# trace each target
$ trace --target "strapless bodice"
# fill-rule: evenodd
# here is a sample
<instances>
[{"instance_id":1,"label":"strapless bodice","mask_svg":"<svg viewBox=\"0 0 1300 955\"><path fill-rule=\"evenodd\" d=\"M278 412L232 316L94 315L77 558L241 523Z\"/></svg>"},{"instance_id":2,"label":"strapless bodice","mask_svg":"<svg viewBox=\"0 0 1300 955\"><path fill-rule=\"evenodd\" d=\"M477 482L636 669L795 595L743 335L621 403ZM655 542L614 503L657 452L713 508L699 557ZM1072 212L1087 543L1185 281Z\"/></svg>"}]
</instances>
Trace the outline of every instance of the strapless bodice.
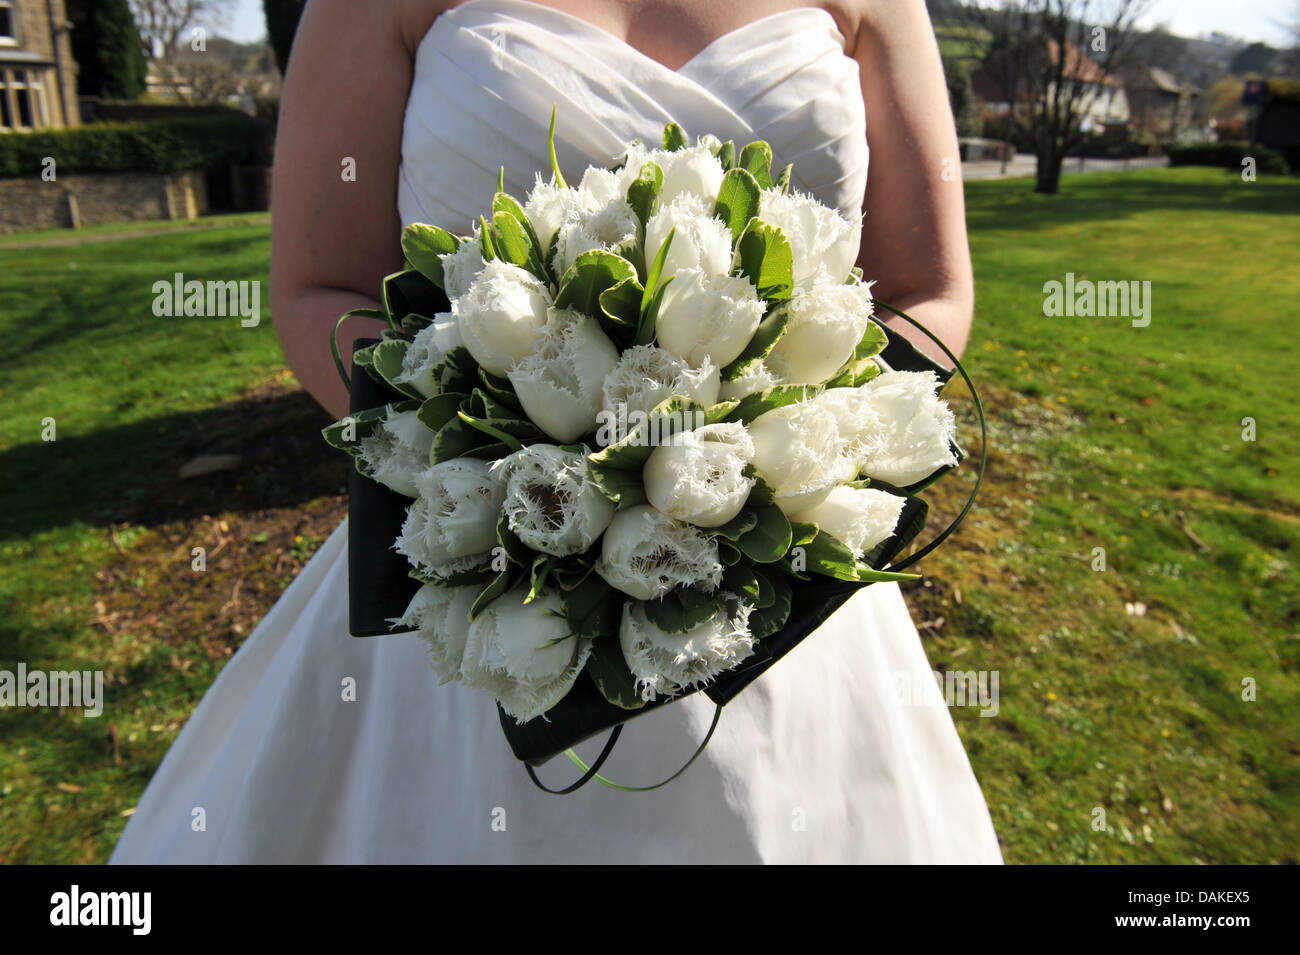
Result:
<instances>
[{"instance_id":1,"label":"strapless bodice","mask_svg":"<svg viewBox=\"0 0 1300 955\"><path fill-rule=\"evenodd\" d=\"M504 166L507 190L522 198L539 172L548 177L547 128L553 104L559 108L556 147L561 167L575 180L586 165L617 160L623 143L638 137L655 146L667 121L679 122L692 138L707 132L741 146L754 139L767 140L774 152L774 169L795 162L793 186L852 216L860 212L867 173L868 150L857 63L844 54L844 39L831 15L817 6L790 9L750 22L714 40L677 70L670 69L616 36L576 16L525 0L470 0L438 16L419 46L404 123L398 202L401 222L425 221L465 234L477 216L488 209L500 166Z\"/></svg>"}]
</instances>

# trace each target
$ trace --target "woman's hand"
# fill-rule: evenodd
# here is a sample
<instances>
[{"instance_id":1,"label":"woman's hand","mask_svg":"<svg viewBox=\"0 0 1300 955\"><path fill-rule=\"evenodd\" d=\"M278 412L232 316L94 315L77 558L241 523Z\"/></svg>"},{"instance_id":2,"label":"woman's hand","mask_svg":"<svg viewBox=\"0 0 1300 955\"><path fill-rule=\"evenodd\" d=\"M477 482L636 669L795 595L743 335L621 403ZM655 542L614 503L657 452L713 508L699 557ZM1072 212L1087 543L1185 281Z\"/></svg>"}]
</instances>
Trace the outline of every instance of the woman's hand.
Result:
<instances>
[{"instance_id":1,"label":"woman's hand","mask_svg":"<svg viewBox=\"0 0 1300 955\"><path fill-rule=\"evenodd\" d=\"M859 260L866 279L877 279L872 294L918 319L959 356L966 343L972 318L974 295L957 138L937 43L923 0L860 0L852 7L859 13L852 53L859 65L870 149L869 172L864 204L863 238ZM946 366L947 361L935 346L910 326L881 311L880 317Z\"/></svg>"}]
</instances>

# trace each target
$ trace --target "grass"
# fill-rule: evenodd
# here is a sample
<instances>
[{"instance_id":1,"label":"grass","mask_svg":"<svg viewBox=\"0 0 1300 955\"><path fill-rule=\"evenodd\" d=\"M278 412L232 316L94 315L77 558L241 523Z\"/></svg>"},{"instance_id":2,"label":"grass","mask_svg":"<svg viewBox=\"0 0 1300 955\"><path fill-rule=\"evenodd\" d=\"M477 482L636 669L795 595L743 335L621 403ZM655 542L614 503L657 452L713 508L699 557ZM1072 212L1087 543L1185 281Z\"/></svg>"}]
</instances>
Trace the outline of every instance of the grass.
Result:
<instances>
[{"instance_id":1,"label":"grass","mask_svg":"<svg viewBox=\"0 0 1300 955\"><path fill-rule=\"evenodd\" d=\"M974 515L908 592L936 669L999 672L999 715L984 719L971 707L952 709L1010 862L1295 862L1300 837L1294 552L1300 533L1295 441L1300 419L1289 391L1298 348L1291 325L1300 291L1295 245L1300 181L1266 178L1248 184L1222 170L1178 169L1069 177L1059 197L1037 197L1024 179L966 185L979 300L968 368L986 392L992 439L988 487ZM0 327L4 332L0 467L10 498L0 518L0 668L104 668L109 706L99 721L51 709L0 712L0 858L14 863L104 860L156 765L222 664L341 515L341 467L308 439L318 415L286 378L269 317L247 330L234 319L158 319L151 314L152 283L182 269L188 278L265 279L266 226L233 224L206 231L27 250L0 242ZM1124 318L1044 318L1043 283L1072 271L1077 279L1151 281L1153 309L1150 326L1136 329ZM192 455L232 451L245 457L238 471L178 483L175 469ZM954 508L962 478L935 486L936 523ZM188 573L194 542L209 548L209 573ZM57 442L40 441L44 418L56 419ZM1256 420L1256 441L1241 440L1244 417ZM1106 570L1094 570L1095 548L1105 548ZM1254 680L1255 701L1242 700L1245 679ZM969 424L969 402L954 400Z\"/></svg>"}]
</instances>

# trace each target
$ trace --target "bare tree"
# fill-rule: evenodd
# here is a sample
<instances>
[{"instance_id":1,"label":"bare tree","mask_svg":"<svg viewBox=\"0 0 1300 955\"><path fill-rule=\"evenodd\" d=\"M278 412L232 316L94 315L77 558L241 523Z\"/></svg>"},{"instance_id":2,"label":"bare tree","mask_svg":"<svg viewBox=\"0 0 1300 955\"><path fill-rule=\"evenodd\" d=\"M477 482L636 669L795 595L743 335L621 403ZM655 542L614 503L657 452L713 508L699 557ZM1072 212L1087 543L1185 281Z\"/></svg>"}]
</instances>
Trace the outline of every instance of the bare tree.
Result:
<instances>
[{"instance_id":1,"label":"bare tree","mask_svg":"<svg viewBox=\"0 0 1300 955\"><path fill-rule=\"evenodd\" d=\"M129 0L132 11L153 55L165 62L174 62L183 43L190 40L195 28L216 25L223 22L225 14L231 5L230 0Z\"/></svg>"},{"instance_id":2,"label":"bare tree","mask_svg":"<svg viewBox=\"0 0 1300 955\"><path fill-rule=\"evenodd\" d=\"M1012 123L1022 105L1025 109L1037 159L1036 192L1057 193L1064 157L1084 141L1083 120L1103 93L1115 82L1112 78L1123 62L1135 38L1134 22L1148 7L1151 0L1007 0L995 6L972 2L963 9L964 18L984 37L987 44L986 73L1007 83Z\"/></svg>"}]
</instances>

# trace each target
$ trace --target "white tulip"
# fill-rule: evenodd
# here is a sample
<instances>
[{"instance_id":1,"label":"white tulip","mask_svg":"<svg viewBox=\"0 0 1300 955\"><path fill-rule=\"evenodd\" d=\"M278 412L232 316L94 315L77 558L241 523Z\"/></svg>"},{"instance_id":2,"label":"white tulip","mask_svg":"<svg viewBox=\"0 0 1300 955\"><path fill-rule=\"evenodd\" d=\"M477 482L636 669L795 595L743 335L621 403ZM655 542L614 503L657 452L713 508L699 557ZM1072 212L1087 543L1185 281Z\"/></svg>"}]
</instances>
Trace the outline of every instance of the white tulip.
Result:
<instances>
[{"instance_id":1,"label":"white tulip","mask_svg":"<svg viewBox=\"0 0 1300 955\"><path fill-rule=\"evenodd\" d=\"M452 571L477 566L490 558L492 549L497 543L495 530L506 490L492 473L488 462L465 457L443 462L427 468L414 478L420 496L408 510L396 547L418 570L429 576L444 577Z\"/></svg>"},{"instance_id":2,"label":"white tulip","mask_svg":"<svg viewBox=\"0 0 1300 955\"><path fill-rule=\"evenodd\" d=\"M697 368L657 346L642 345L629 348L622 353L615 368L607 374L602 387L604 412L616 420L625 421L634 413L647 414L663 401L675 395L689 397L705 407L713 406L718 400L720 383L718 366L706 359ZM615 433L614 441L623 435Z\"/></svg>"},{"instance_id":3,"label":"white tulip","mask_svg":"<svg viewBox=\"0 0 1300 955\"><path fill-rule=\"evenodd\" d=\"M761 477L773 488L776 503L787 515L804 511L825 499L834 486L852 479L851 465L844 454L845 443L840 437L836 420L833 414L811 401L801 401L764 413L747 426L755 448L754 465Z\"/></svg>"},{"instance_id":4,"label":"white tulip","mask_svg":"<svg viewBox=\"0 0 1300 955\"><path fill-rule=\"evenodd\" d=\"M768 365L784 384L820 384L831 378L852 356L867 329L874 308L869 287L865 284L845 284L823 279L808 287L797 288L788 303L788 320L783 333L766 359Z\"/></svg>"},{"instance_id":5,"label":"white tulip","mask_svg":"<svg viewBox=\"0 0 1300 955\"><path fill-rule=\"evenodd\" d=\"M481 367L497 377L504 377L512 365L527 355L547 321L551 298L547 287L530 273L518 266L495 259L487 263L473 282L468 292L453 303L464 344Z\"/></svg>"},{"instance_id":6,"label":"white tulip","mask_svg":"<svg viewBox=\"0 0 1300 955\"><path fill-rule=\"evenodd\" d=\"M531 603L524 604L527 588L519 587L495 599L470 623L461 668L461 682L472 688L484 690L495 698L505 712L519 723L538 717L554 706L569 692L590 655L591 642L572 633L557 594L548 591Z\"/></svg>"},{"instance_id":7,"label":"white tulip","mask_svg":"<svg viewBox=\"0 0 1300 955\"><path fill-rule=\"evenodd\" d=\"M538 238L544 256L562 223L573 219L590 208L592 197L588 191L566 187L560 187L553 182L545 182L538 173L536 181L523 206L525 214Z\"/></svg>"},{"instance_id":8,"label":"white tulip","mask_svg":"<svg viewBox=\"0 0 1300 955\"><path fill-rule=\"evenodd\" d=\"M445 587L425 583L415 594L403 616L393 622L401 627L414 627L420 639L428 645L434 670L443 684L458 679L467 639L469 626L468 613L481 588L475 586Z\"/></svg>"},{"instance_id":9,"label":"white tulip","mask_svg":"<svg viewBox=\"0 0 1300 955\"><path fill-rule=\"evenodd\" d=\"M693 526L670 518L649 505L639 505L617 512L604 535L601 555L595 566L597 573L613 587L637 599L654 599L679 586L703 585L707 588L716 587L721 580L723 568L719 560L716 541Z\"/></svg>"},{"instance_id":10,"label":"white tulip","mask_svg":"<svg viewBox=\"0 0 1300 955\"><path fill-rule=\"evenodd\" d=\"M561 277L574 265L579 255L590 250L613 250L621 244L635 241L638 223L631 206L622 197L616 197L562 223L557 232L555 259L553 263L554 274Z\"/></svg>"},{"instance_id":11,"label":"white tulip","mask_svg":"<svg viewBox=\"0 0 1300 955\"><path fill-rule=\"evenodd\" d=\"M614 515L614 506L593 481L585 455L544 444L534 444L495 463L491 468L505 484L505 496L502 510L506 514L509 527L530 549L555 556L564 556L585 552L606 529Z\"/></svg>"},{"instance_id":12,"label":"white tulip","mask_svg":"<svg viewBox=\"0 0 1300 955\"><path fill-rule=\"evenodd\" d=\"M883 423L883 440L867 449L860 462L862 474L902 488L926 479L941 468L957 465L957 459L952 449L955 421L952 411L937 395L938 377L932 372L891 371L881 374L857 390L866 392L866 403Z\"/></svg>"},{"instance_id":13,"label":"white tulip","mask_svg":"<svg viewBox=\"0 0 1300 955\"><path fill-rule=\"evenodd\" d=\"M552 309L547 323L531 351L508 372L508 377L526 414L545 434L558 441L568 443L594 430L603 399L602 386L605 378L618 364L618 350L601 329L596 319L571 309Z\"/></svg>"},{"instance_id":14,"label":"white tulip","mask_svg":"<svg viewBox=\"0 0 1300 955\"><path fill-rule=\"evenodd\" d=\"M896 526L906 498L879 490L857 488L841 485L833 489L822 502L793 516L793 520L816 523L820 529L846 545L856 556L861 557L891 536Z\"/></svg>"},{"instance_id":15,"label":"white tulip","mask_svg":"<svg viewBox=\"0 0 1300 955\"><path fill-rule=\"evenodd\" d=\"M837 210L826 207L810 196L795 193L783 194L775 190L763 190L760 197L759 218L764 222L782 229L790 243L793 255L793 276L796 286L809 285L820 272L833 282L842 282L847 279L859 255L862 227L860 215L848 222Z\"/></svg>"},{"instance_id":16,"label":"white tulip","mask_svg":"<svg viewBox=\"0 0 1300 955\"><path fill-rule=\"evenodd\" d=\"M888 426L871 404L867 390L861 387L838 387L828 389L812 400L814 404L832 414L835 418L839 434L844 444L843 454L854 477L859 473L863 462L876 453L887 440Z\"/></svg>"},{"instance_id":17,"label":"white tulip","mask_svg":"<svg viewBox=\"0 0 1300 955\"><path fill-rule=\"evenodd\" d=\"M711 208L717 198L725 172L719 161L706 146L696 146L674 151L656 150L650 154L649 159L659 164L663 172L663 183L660 192L660 203L669 203L686 194L706 200Z\"/></svg>"},{"instance_id":18,"label":"white tulip","mask_svg":"<svg viewBox=\"0 0 1300 955\"><path fill-rule=\"evenodd\" d=\"M644 486L649 503L668 516L701 527L718 527L728 522L741 511L756 481L744 473L754 456L754 444L744 425L737 423L719 423L676 434L652 452L643 469Z\"/></svg>"},{"instance_id":19,"label":"white tulip","mask_svg":"<svg viewBox=\"0 0 1300 955\"><path fill-rule=\"evenodd\" d=\"M656 339L662 348L696 367L709 360L721 367L736 359L750 342L763 316L765 306L751 282L743 276L711 276L698 269L686 269L676 273L675 279L665 288L655 326Z\"/></svg>"},{"instance_id":20,"label":"white tulip","mask_svg":"<svg viewBox=\"0 0 1300 955\"><path fill-rule=\"evenodd\" d=\"M432 431L418 419L416 411L395 412L389 405L384 420L371 435L358 441L358 453L361 460L370 470L373 479L408 497L417 497L415 475L427 468L434 435Z\"/></svg>"},{"instance_id":21,"label":"white tulip","mask_svg":"<svg viewBox=\"0 0 1300 955\"><path fill-rule=\"evenodd\" d=\"M465 241L453 252L440 255L444 280L443 287L448 297L449 301L453 301L468 292L473 280L484 267L479 240L479 231L476 227L473 237Z\"/></svg>"},{"instance_id":22,"label":"white tulip","mask_svg":"<svg viewBox=\"0 0 1300 955\"><path fill-rule=\"evenodd\" d=\"M737 400L757 392L769 389L781 383L777 376L767 364L764 360L751 363L736 379L722 382L718 398L723 401Z\"/></svg>"},{"instance_id":23,"label":"white tulip","mask_svg":"<svg viewBox=\"0 0 1300 955\"><path fill-rule=\"evenodd\" d=\"M463 344L456 318L452 313L441 313L434 316L433 322L416 333L404 356L401 373L393 379L395 384L409 384L426 399L434 394L434 384L431 377L432 370L452 349Z\"/></svg>"},{"instance_id":24,"label":"white tulip","mask_svg":"<svg viewBox=\"0 0 1300 955\"><path fill-rule=\"evenodd\" d=\"M649 620L642 603L631 600L625 603L619 634L623 656L636 680L637 688L647 699L660 694L673 695L683 689L712 680L717 675L733 668L752 655L755 641L747 623L754 606L726 597L720 610L701 625L686 633L667 633Z\"/></svg>"},{"instance_id":25,"label":"white tulip","mask_svg":"<svg viewBox=\"0 0 1300 955\"><path fill-rule=\"evenodd\" d=\"M653 262L670 231L675 230L665 261L662 274L665 278L689 269L699 269L709 276L721 276L730 272L732 261L731 234L726 224L712 214L714 202L687 193L664 205L650 218L646 226L645 253L647 265Z\"/></svg>"}]
</instances>

